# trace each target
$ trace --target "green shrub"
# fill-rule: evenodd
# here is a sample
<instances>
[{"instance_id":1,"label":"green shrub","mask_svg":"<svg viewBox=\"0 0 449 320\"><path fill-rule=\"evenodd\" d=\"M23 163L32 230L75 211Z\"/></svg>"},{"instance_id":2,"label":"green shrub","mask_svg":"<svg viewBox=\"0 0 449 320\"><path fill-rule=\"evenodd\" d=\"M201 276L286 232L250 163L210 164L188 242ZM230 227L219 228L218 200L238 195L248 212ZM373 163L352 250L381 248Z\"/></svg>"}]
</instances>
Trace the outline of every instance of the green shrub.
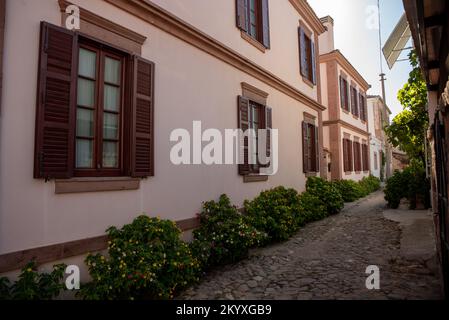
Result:
<instances>
[{"instance_id":1,"label":"green shrub","mask_svg":"<svg viewBox=\"0 0 449 320\"><path fill-rule=\"evenodd\" d=\"M247 221L258 230L264 232L268 235L266 243L271 242L286 241L298 231L301 221L299 203L299 197L297 191L293 189L287 189L283 187L276 187L278 188L263 192L256 198L252 201L245 201L244 207Z\"/></svg>"},{"instance_id":2,"label":"green shrub","mask_svg":"<svg viewBox=\"0 0 449 320\"><path fill-rule=\"evenodd\" d=\"M410 167L406 168L403 173L405 177L404 179L408 186L408 190L407 197L410 203L410 209L415 210L417 207L417 202L420 201L425 208L429 208L431 206L430 201L430 183L429 179L427 179L425 170L423 166L417 163L413 163Z\"/></svg>"},{"instance_id":3,"label":"green shrub","mask_svg":"<svg viewBox=\"0 0 449 320\"><path fill-rule=\"evenodd\" d=\"M191 245L192 251L199 259L203 269L210 266L221 265L238 261L246 257L250 248L264 241L266 236L252 226L245 222L244 218L232 204L226 195L222 195L218 202L212 201L204 203L202 212L200 216L201 227L194 231L194 240Z\"/></svg>"},{"instance_id":4,"label":"green shrub","mask_svg":"<svg viewBox=\"0 0 449 320\"><path fill-rule=\"evenodd\" d=\"M193 257L187 244L180 239L181 232L174 222L146 216L140 216L131 223L120 229L112 227L107 230L109 236L108 257L101 254L88 255L86 261L92 281L82 286L79 294L83 299L104 300L163 299L172 298L178 292L192 283L198 281L199 263L197 259Z\"/></svg>"},{"instance_id":5,"label":"green shrub","mask_svg":"<svg viewBox=\"0 0 449 320\"><path fill-rule=\"evenodd\" d=\"M305 192L300 195L299 199L299 203L300 217L298 220L298 224L305 224L316 221L322 220L328 216L327 209L326 207L318 197L308 192Z\"/></svg>"},{"instance_id":6,"label":"green shrub","mask_svg":"<svg viewBox=\"0 0 449 320\"><path fill-rule=\"evenodd\" d=\"M404 182L404 176L402 172L396 171L387 181L386 186L384 191L385 195L385 199L387 202L389 207L393 209L397 209L399 207L401 199L405 197L407 193L407 186Z\"/></svg>"},{"instance_id":7,"label":"green shrub","mask_svg":"<svg viewBox=\"0 0 449 320\"><path fill-rule=\"evenodd\" d=\"M359 183L365 195L378 191L381 187L381 183L380 179L371 175L368 177L366 177L362 179Z\"/></svg>"},{"instance_id":8,"label":"green shrub","mask_svg":"<svg viewBox=\"0 0 449 320\"><path fill-rule=\"evenodd\" d=\"M363 197L367 194L363 188L362 189L362 185L352 180L342 180L338 181L332 182L339 191L343 198L344 202L353 202Z\"/></svg>"},{"instance_id":9,"label":"green shrub","mask_svg":"<svg viewBox=\"0 0 449 320\"><path fill-rule=\"evenodd\" d=\"M421 163L415 163L412 164L402 172L396 171L392 177L387 180L385 191L385 200L387 201L390 208L397 209L399 206L401 199L406 198L410 201L410 209L416 209L417 205L417 201L421 201L426 208L430 208L430 183L426 176L425 170Z\"/></svg>"},{"instance_id":10,"label":"green shrub","mask_svg":"<svg viewBox=\"0 0 449 320\"><path fill-rule=\"evenodd\" d=\"M317 177L308 178L306 186L307 191L319 198L326 207L329 215L337 214L343 209L344 205L344 201L342 196L340 192L334 184Z\"/></svg>"},{"instance_id":11,"label":"green shrub","mask_svg":"<svg viewBox=\"0 0 449 320\"><path fill-rule=\"evenodd\" d=\"M10 280L4 277L0 279L0 300L50 300L57 297L65 288L63 281L66 265L62 264L54 265L52 273L38 273L36 263L32 260L22 269L18 280L11 285Z\"/></svg>"}]
</instances>

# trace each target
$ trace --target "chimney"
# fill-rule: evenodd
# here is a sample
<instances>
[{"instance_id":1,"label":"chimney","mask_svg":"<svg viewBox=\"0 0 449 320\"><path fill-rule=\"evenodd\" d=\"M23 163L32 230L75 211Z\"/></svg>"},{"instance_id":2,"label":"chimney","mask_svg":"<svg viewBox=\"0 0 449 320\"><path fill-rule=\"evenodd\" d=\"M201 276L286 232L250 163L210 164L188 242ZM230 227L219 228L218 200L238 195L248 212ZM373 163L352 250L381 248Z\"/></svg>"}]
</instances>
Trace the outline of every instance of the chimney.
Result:
<instances>
[{"instance_id":1,"label":"chimney","mask_svg":"<svg viewBox=\"0 0 449 320\"><path fill-rule=\"evenodd\" d=\"M324 33L319 36L320 55L325 54L331 52L335 50L334 37L334 21L331 16L327 16L320 19L320 20L324 26L325 26L326 30Z\"/></svg>"}]
</instances>

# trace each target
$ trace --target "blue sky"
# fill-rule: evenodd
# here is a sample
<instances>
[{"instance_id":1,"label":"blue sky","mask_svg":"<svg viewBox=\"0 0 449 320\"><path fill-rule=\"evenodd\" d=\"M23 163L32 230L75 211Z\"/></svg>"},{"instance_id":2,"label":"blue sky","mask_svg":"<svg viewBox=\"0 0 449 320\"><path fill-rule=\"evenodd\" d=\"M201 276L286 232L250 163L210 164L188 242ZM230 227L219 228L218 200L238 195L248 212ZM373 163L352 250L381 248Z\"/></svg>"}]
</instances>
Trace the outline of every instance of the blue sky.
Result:
<instances>
[{"instance_id":1,"label":"blue sky","mask_svg":"<svg viewBox=\"0 0 449 320\"><path fill-rule=\"evenodd\" d=\"M372 95L381 95L381 87L379 79L380 69L379 44L378 29L369 28L366 23L370 21L369 11L372 6L377 6L377 0L307 0L320 18L329 14L334 19L335 27L335 45L349 60L361 74L373 87L368 93ZM390 71L384 58L382 58L384 72L387 78L386 85L386 95L387 103L393 114L392 118L403 109L397 99L397 92L406 83L411 67L408 62L398 62ZM390 34L398 21L404 12L402 0L380 0L382 44L384 44ZM406 58L409 51L405 51L400 58Z\"/></svg>"}]
</instances>

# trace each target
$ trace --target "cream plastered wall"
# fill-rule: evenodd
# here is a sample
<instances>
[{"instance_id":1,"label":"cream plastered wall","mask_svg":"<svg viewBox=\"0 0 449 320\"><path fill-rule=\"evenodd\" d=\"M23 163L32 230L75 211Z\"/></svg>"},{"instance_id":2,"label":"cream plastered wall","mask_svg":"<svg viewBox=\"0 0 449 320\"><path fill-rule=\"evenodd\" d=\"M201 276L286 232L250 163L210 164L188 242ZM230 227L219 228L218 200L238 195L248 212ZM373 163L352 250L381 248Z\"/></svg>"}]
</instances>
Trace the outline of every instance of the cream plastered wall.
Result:
<instances>
[{"instance_id":1,"label":"cream plastered wall","mask_svg":"<svg viewBox=\"0 0 449 320\"><path fill-rule=\"evenodd\" d=\"M332 24L329 20L322 24L326 27L327 31L325 32L321 35L319 37L320 55L322 55L330 52L334 50L335 50L334 37L334 29L333 22Z\"/></svg>"},{"instance_id":2,"label":"cream plastered wall","mask_svg":"<svg viewBox=\"0 0 449 320\"><path fill-rule=\"evenodd\" d=\"M101 235L111 225L119 226L131 222L133 218L142 213L177 220L191 218L200 210L202 201L217 199L220 194L227 193L236 205L241 206L244 199L250 199L266 189L282 185L302 191L305 187L305 179L302 168L301 123L304 111L319 116L316 112L293 99L217 59L108 4L95 0L72 0L76 4L148 37L142 51L144 58L154 61L156 65L155 90L155 177L143 180L138 191L101 192L95 193L56 195L54 183L33 179L34 137L39 38L39 23L43 20L60 26L61 16L57 1L9 0L7 6L3 99L0 135L0 254L25 249ZM279 129L279 172L267 182L245 184L237 172L237 166L173 166L169 160L170 149L174 144L168 140L173 129L184 128L191 130L193 120L201 120L204 128L231 129L237 127L237 97L241 92L241 81L249 83L269 93L268 103L273 109L273 127Z\"/></svg>"},{"instance_id":3,"label":"cream plastered wall","mask_svg":"<svg viewBox=\"0 0 449 320\"><path fill-rule=\"evenodd\" d=\"M352 114L351 112L347 112L340 108L340 119L350 124L355 126L360 129L367 131L367 126L366 122L361 121L359 117L355 118ZM347 71L339 65L338 66L338 73L339 77L343 72L347 77L349 87L353 81L354 83L355 81L356 85L357 91L360 92L360 86L355 79L351 77ZM340 85L338 91L340 94ZM340 99L340 95L338 95L338 99ZM349 100L351 96L352 95L349 95ZM351 107L352 109L352 104Z\"/></svg>"},{"instance_id":4,"label":"cream plastered wall","mask_svg":"<svg viewBox=\"0 0 449 320\"><path fill-rule=\"evenodd\" d=\"M329 103L328 88L327 63L320 63L321 93L322 99L322 103L326 108L327 109L323 111L323 121L328 121L329 119Z\"/></svg>"},{"instance_id":5,"label":"cream plastered wall","mask_svg":"<svg viewBox=\"0 0 449 320\"><path fill-rule=\"evenodd\" d=\"M367 100L368 122L368 132L374 136L375 136L375 112L376 104L374 99L370 98Z\"/></svg>"},{"instance_id":6,"label":"cream plastered wall","mask_svg":"<svg viewBox=\"0 0 449 320\"><path fill-rule=\"evenodd\" d=\"M369 176L369 172L363 172L357 173L354 171L350 174L345 173L344 168L343 151L342 146L343 142L341 140L340 142L340 146L341 150L340 155L340 161L342 173L342 179L349 180L359 181L365 177ZM341 130L341 134L342 140L345 136L345 134L349 134L350 136L350 140L354 142L354 137L358 137L359 138L359 142L362 144L363 141L367 141L368 144L368 137L360 134L348 128L342 127Z\"/></svg>"},{"instance_id":7,"label":"cream plastered wall","mask_svg":"<svg viewBox=\"0 0 449 320\"><path fill-rule=\"evenodd\" d=\"M382 142L376 138L372 138L370 148L370 161L371 174L376 177L380 178L381 157L381 152L383 151ZM376 162L377 162L377 168L376 170L375 163ZM376 160L375 153L377 153L377 160Z\"/></svg>"},{"instance_id":8,"label":"cream plastered wall","mask_svg":"<svg viewBox=\"0 0 449 320\"><path fill-rule=\"evenodd\" d=\"M313 99L317 99L316 85L313 89L303 81L300 72L299 57L298 28L300 19L312 30L288 0L269 0L269 15L271 48L263 53L241 37L241 31L236 26L236 0L169 0L149 0L179 17L200 30L258 64L293 86Z\"/></svg>"}]
</instances>

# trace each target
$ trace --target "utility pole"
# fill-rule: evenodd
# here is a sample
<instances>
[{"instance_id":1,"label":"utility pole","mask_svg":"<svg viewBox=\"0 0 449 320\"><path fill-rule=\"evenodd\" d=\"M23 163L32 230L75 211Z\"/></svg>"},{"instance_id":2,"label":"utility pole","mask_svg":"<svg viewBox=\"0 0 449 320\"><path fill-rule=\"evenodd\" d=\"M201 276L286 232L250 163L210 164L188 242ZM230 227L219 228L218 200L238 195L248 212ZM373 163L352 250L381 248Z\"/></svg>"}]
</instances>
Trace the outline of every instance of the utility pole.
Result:
<instances>
[{"instance_id":1,"label":"utility pole","mask_svg":"<svg viewBox=\"0 0 449 320\"><path fill-rule=\"evenodd\" d=\"M379 33L379 44L380 66L380 78L382 93L383 102L384 106L382 111L386 119L388 115L387 108L386 91L385 87L386 75L383 71L382 47L381 21L380 2L381 0L377 0L378 10ZM391 150L390 144L386 140L385 142L386 165L385 172L387 180L391 175L391 163L392 159ZM389 120L388 122L387 124L389 124Z\"/></svg>"}]
</instances>

